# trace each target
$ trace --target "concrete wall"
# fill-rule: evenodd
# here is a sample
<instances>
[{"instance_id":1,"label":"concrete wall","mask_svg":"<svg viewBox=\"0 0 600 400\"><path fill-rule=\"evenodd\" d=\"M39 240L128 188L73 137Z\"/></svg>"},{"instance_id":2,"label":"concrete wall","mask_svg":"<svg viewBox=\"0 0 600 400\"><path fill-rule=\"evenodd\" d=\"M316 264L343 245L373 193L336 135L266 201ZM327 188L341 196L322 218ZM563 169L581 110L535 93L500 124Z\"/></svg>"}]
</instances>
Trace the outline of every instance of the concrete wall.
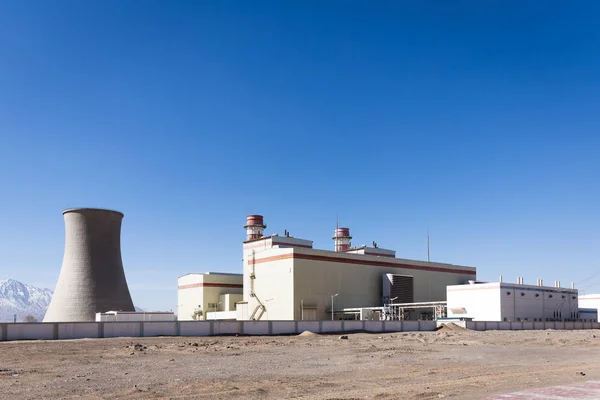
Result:
<instances>
[{"instance_id":1,"label":"concrete wall","mask_svg":"<svg viewBox=\"0 0 600 400\"><path fill-rule=\"evenodd\" d=\"M467 329L483 331L484 330L538 330L543 329L566 330L595 329L600 329L600 323L584 322L542 321L544 322L508 322L486 321L461 321L457 324L464 326Z\"/></svg>"},{"instance_id":2,"label":"concrete wall","mask_svg":"<svg viewBox=\"0 0 600 400\"><path fill-rule=\"evenodd\" d=\"M376 333L385 332L432 331L445 322L435 321L327 321L203 321L147 322L36 323L0 323L0 341L25 340L44 340L123 337L178 336L254 335L293 335L308 331L316 333L338 333L362 331ZM600 323L584 322L562 322L558 321L540 322L455 321L450 321L471 330L533 330L548 329L563 330L600 329Z\"/></svg>"},{"instance_id":3,"label":"concrete wall","mask_svg":"<svg viewBox=\"0 0 600 400\"><path fill-rule=\"evenodd\" d=\"M47 340L93 338L128 337L172 336L205 336L228 335L293 335L308 331L316 333L338 333L359 331L376 332L431 331L436 329L436 321L289 321L191 321L131 322L98 322L76 323L6 323L0 324L0 341L23 340Z\"/></svg>"},{"instance_id":4,"label":"concrete wall","mask_svg":"<svg viewBox=\"0 0 600 400\"><path fill-rule=\"evenodd\" d=\"M98 338L101 333L100 330L101 324L95 323L64 323L58 324L58 339L69 339L92 338Z\"/></svg>"},{"instance_id":5,"label":"concrete wall","mask_svg":"<svg viewBox=\"0 0 600 400\"><path fill-rule=\"evenodd\" d=\"M6 324L6 340L49 340L54 339L57 335L55 329L57 328L57 324L47 323L30 323L22 324L16 323L18 324Z\"/></svg>"}]
</instances>

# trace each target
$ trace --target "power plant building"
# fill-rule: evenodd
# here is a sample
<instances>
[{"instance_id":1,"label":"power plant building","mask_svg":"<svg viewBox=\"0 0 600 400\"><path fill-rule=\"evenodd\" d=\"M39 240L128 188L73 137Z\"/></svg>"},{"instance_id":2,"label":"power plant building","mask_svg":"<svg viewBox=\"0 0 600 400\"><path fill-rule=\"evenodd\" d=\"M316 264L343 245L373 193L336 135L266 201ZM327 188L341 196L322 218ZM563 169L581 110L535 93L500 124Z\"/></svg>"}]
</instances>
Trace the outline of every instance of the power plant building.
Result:
<instances>
[{"instance_id":1,"label":"power plant building","mask_svg":"<svg viewBox=\"0 0 600 400\"><path fill-rule=\"evenodd\" d=\"M88 208L74 208L63 211L65 226L65 245L63 262L57 284L43 322L68 322L95 321L96 313L111 311L135 311L126 280L121 257L120 237L123 214L117 211Z\"/></svg>"},{"instance_id":2,"label":"power plant building","mask_svg":"<svg viewBox=\"0 0 600 400\"><path fill-rule=\"evenodd\" d=\"M395 251L379 248L376 243L371 247L363 246L356 248L351 246L349 228L336 228L333 238L335 251L313 249L313 241L291 237L287 231L282 235L263 236L265 226L262 215L250 215L245 225L247 236L243 244L243 302L238 305L238 319L267 320L331 319L333 307L335 318L342 318L341 309L357 307L377 307L388 301L418 302L442 301L446 299L446 286L451 285L460 285L476 278L476 269L472 267L395 258ZM419 317L416 313L411 319Z\"/></svg>"}]
</instances>

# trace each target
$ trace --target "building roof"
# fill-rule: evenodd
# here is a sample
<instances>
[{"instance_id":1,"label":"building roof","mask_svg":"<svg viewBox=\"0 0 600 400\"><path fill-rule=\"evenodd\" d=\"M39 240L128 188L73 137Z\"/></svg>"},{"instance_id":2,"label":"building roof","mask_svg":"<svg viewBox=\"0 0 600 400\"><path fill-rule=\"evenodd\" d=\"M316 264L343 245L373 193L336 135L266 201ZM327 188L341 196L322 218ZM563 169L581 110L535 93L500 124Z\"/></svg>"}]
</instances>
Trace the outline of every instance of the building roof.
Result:
<instances>
[{"instance_id":1,"label":"building roof","mask_svg":"<svg viewBox=\"0 0 600 400\"><path fill-rule=\"evenodd\" d=\"M579 289L575 289L560 287L543 286L522 284L506 282L487 282L485 283L479 283L456 285L451 285L447 286L447 290L453 291L460 290L467 290L488 289L497 288L519 290L525 290L532 291L530 290L545 291L555 291L563 293L577 293Z\"/></svg>"},{"instance_id":2,"label":"building roof","mask_svg":"<svg viewBox=\"0 0 600 400\"><path fill-rule=\"evenodd\" d=\"M476 275L476 268L472 267L444 263L420 261L365 254L360 254L301 248L270 248L256 254L254 261L256 263L275 261L282 259L302 259L327 262L335 262L353 264L360 264L369 266L390 267L452 273L459 273L472 275ZM278 254L271 256L264 254L272 251Z\"/></svg>"}]
</instances>

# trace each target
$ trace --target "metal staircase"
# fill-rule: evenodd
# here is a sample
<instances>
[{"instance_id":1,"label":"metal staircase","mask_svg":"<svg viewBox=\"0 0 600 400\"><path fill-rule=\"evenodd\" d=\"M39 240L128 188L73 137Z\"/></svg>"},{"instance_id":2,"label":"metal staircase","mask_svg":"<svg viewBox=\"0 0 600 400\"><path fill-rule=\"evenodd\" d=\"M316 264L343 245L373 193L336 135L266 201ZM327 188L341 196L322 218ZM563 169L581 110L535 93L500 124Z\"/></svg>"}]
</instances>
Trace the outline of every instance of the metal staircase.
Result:
<instances>
[{"instance_id":1,"label":"metal staircase","mask_svg":"<svg viewBox=\"0 0 600 400\"><path fill-rule=\"evenodd\" d=\"M260 320L263 314L265 313L266 309L265 305L262 303L256 294L254 288L254 280L256 279L255 270L255 252L253 249L252 254L252 260L250 274L250 297L255 298L258 304L250 316L250 320Z\"/></svg>"}]
</instances>

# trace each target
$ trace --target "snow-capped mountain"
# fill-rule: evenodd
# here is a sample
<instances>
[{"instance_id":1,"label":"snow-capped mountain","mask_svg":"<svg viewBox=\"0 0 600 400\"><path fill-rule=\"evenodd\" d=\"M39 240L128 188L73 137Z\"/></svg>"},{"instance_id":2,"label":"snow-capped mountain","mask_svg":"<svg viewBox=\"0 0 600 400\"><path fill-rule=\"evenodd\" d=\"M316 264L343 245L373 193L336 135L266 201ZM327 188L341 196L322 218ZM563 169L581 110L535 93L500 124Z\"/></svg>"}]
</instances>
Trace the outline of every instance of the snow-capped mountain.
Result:
<instances>
[{"instance_id":1,"label":"snow-capped mountain","mask_svg":"<svg viewBox=\"0 0 600 400\"><path fill-rule=\"evenodd\" d=\"M27 316L31 315L39 321L43 320L44 315L52 297L52 291L48 289L40 288L22 283L12 279L0 280L0 321L9 322L13 321L14 315L17 314L17 322L23 321Z\"/></svg>"},{"instance_id":2,"label":"snow-capped mountain","mask_svg":"<svg viewBox=\"0 0 600 400\"><path fill-rule=\"evenodd\" d=\"M49 289L35 287L12 279L0 280L0 322L13 322L15 313L17 322L23 322L27 316L33 316L37 321L41 322L50 303L53 292ZM139 312L145 312L143 308L135 306L135 310Z\"/></svg>"}]
</instances>

